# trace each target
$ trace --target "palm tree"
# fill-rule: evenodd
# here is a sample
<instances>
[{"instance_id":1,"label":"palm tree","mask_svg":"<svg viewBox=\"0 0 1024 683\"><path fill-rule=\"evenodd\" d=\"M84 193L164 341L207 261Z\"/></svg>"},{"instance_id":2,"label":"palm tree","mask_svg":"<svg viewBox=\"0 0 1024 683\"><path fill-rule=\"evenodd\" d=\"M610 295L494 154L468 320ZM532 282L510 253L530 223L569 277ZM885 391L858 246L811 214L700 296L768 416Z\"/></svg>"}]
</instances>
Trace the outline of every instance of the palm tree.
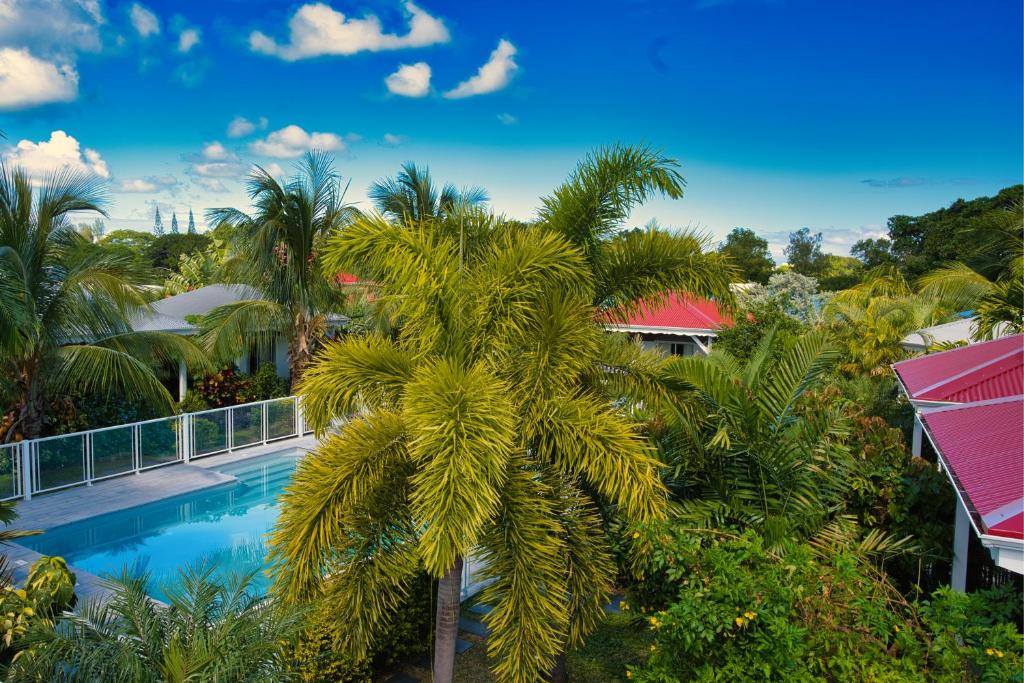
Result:
<instances>
[{"instance_id":1,"label":"palm tree","mask_svg":"<svg viewBox=\"0 0 1024 683\"><path fill-rule=\"evenodd\" d=\"M617 145L596 150L581 161L568 180L542 201L538 219L539 224L562 235L582 251L595 279L594 302L600 308L623 314L632 313L642 300L652 305L664 301L670 292L684 292L695 296L715 299L728 309L734 304L729 285L739 275L728 257L711 250L711 238L692 231L666 231L652 224L645 230L622 230L632 210L657 195L675 199L683 197L685 183L676 161L647 146Z\"/></svg>"},{"instance_id":2,"label":"palm tree","mask_svg":"<svg viewBox=\"0 0 1024 683\"><path fill-rule=\"evenodd\" d=\"M439 218L450 214L460 205L481 206L489 200L485 189L477 187L466 188L460 191L452 184L445 184L439 192L433 182L428 167L419 168L413 162L406 162L395 177L375 181L369 188L368 195L379 213L395 221L401 221L407 218L413 221L420 221L429 218Z\"/></svg>"},{"instance_id":3,"label":"palm tree","mask_svg":"<svg viewBox=\"0 0 1024 683\"><path fill-rule=\"evenodd\" d=\"M103 681L133 683L184 683L188 681L246 681L270 683L298 678L289 670L288 656L302 625L300 611L267 603L250 588L252 574L232 576L222 582L215 580L213 565L181 569L178 583L166 589L167 605L156 604L147 594L148 575L126 571L108 584L113 594L104 600L86 604L78 612L64 614L53 631L13 662L7 681Z\"/></svg>"},{"instance_id":4,"label":"palm tree","mask_svg":"<svg viewBox=\"0 0 1024 683\"><path fill-rule=\"evenodd\" d=\"M385 626L420 567L439 580L433 680L452 681L463 558L477 550L491 582L481 597L495 608L484 618L492 632L487 645L499 681L535 681L545 676L564 647L577 644L596 623L615 574L595 507L614 504L628 524L661 518L664 498L651 448L627 414L587 385L596 374L603 331L594 322L590 270L582 254L557 233L502 221L465 204L451 215L397 224L383 217L363 216L328 242L325 260L332 269L359 272L375 282L401 324L393 337L371 334L328 343L307 370L300 387L306 417L319 433L341 423L300 466L282 501L282 511L272 539L276 594L291 600L319 599L333 604L346 623L344 646L358 656Z\"/></svg>"},{"instance_id":5,"label":"palm tree","mask_svg":"<svg viewBox=\"0 0 1024 683\"><path fill-rule=\"evenodd\" d=\"M974 336L980 339L992 339L999 330L1017 333L1024 332L1024 208L1017 202L1007 208L994 210L963 232L971 244L978 245L976 259L980 261L978 270L960 262L949 263L921 277L917 283L922 296L941 300L958 310L973 309L975 320Z\"/></svg>"},{"instance_id":6,"label":"palm tree","mask_svg":"<svg viewBox=\"0 0 1024 683\"><path fill-rule=\"evenodd\" d=\"M326 331L330 315L338 311L343 299L331 280L332 273L324 271L318 253L325 238L350 221L356 211L343 201L346 188L333 168L330 156L322 152L309 152L298 166L296 176L283 185L264 169L256 167L248 181L249 192L256 209L252 216L233 208L208 209L206 215L211 224L231 226L236 253L230 275L234 282L255 288L262 296L221 306L211 311L202 322L201 343L220 359L235 358L246 352L253 342L271 343L279 334L289 339L288 356L292 382L297 382Z\"/></svg>"},{"instance_id":7,"label":"palm tree","mask_svg":"<svg viewBox=\"0 0 1024 683\"><path fill-rule=\"evenodd\" d=\"M834 296L825 309L826 319L831 320L831 330L846 352L839 368L851 376L867 375L876 377L889 374L891 364L905 357L907 353L902 346L902 341L910 332L946 321L952 312L946 302L938 298L922 296L914 292L895 266L882 266L871 271L865 281Z\"/></svg>"},{"instance_id":8,"label":"palm tree","mask_svg":"<svg viewBox=\"0 0 1024 683\"><path fill-rule=\"evenodd\" d=\"M151 365L186 359L191 366L203 366L207 362L189 340L172 334L133 331L131 321L146 310L143 286L150 275L139 270L131 260L96 247L76 231L69 217L79 213L103 213L104 186L92 177L63 169L42 179L36 190L25 170L0 165L0 394L16 413L7 437L37 438L42 433L48 397L71 389L117 394L130 401L146 400L170 410L174 401L151 370Z\"/></svg>"},{"instance_id":9,"label":"palm tree","mask_svg":"<svg viewBox=\"0 0 1024 683\"><path fill-rule=\"evenodd\" d=\"M884 552L897 550L904 542L875 531L861 536L853 516L845 514L844 499L849 490L848 476L856 465L845 444L852 428L842 404L799 406L803 396L815 387L838 355L829 345L826 331L808 332L786 348L780 348L771 331L745 365L719 350L707 358L677 356L665 362L662 379L670 390L667 416L673 428L668 464L677 473L668 483L679 505L679 516L699 528L753 528L775 549L792 540L808 540L820 546L852 545L863 551Z\"/></svg>"}]
</instances>

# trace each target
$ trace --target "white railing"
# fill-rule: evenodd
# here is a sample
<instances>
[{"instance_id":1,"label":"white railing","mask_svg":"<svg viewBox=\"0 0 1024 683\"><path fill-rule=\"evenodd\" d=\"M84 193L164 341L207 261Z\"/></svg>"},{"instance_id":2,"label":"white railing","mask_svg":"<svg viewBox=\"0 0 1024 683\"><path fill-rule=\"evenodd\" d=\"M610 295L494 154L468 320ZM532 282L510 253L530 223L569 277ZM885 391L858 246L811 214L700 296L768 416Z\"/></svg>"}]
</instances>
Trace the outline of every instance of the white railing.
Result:
<instances>
[{"instance_id":1,"label":"white railing","mask_svg":"<svg viewBox=\"0 0 1024 683\"><path fill-rule=\"evenodd\" d=\"M90 485L95 481L143 471L171 464L308 434L297 397L291 396L234 406L31 440L0 446L0 500L31 499L32 495L80 485Z\"/></svg>"}]
</instances>

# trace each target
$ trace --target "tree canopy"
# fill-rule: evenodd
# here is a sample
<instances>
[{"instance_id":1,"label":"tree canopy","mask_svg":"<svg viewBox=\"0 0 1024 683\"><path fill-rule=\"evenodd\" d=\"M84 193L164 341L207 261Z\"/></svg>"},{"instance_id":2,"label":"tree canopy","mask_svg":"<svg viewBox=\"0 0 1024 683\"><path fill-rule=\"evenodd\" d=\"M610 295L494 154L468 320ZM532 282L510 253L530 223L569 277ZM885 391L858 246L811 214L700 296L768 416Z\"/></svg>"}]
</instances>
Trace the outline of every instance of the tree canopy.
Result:
<instances>
[{"instance_id":1,"label":"tree canopy","mask_svg":"<svg viewBox=\"0 0 1024 683\"><path fill-rule=\"evenodd\" d=\"M729 234L719 247L718 252L730 257L740 276L745 281L766 284L776 265L770 253L767 240L756 235L754 231L748 228L736 227Z\"/></svg>"}]
</instances>

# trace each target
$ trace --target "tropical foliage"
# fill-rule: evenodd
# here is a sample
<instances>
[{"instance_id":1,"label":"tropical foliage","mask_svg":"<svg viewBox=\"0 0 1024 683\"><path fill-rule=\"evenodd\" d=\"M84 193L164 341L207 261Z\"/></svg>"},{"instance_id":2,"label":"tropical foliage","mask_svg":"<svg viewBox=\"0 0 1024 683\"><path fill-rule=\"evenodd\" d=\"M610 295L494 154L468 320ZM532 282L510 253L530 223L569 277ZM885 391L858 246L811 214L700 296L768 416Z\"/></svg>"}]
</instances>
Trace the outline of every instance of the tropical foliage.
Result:
<instances>
[{"instance_id":1,"label":"tropical foliage","mask_svg":"<svg viewBox=\"0 0 1024 683\"><path fill-rule=\"evenodd\" d=\"M109 585L112 595L105 601L88 602L75 613L63 614L52 631L40 635L37 643L15 660L8 674L8 681L88 681L178 683L189 681L272 681L299 680L288 668L290 651L301 626L302 612L266 603L250 589L251 575L233 576L221 582L215 580L212 565L182 569L178 581L166 588L167 605L155 603L147 594L148 574L126 571Z\"/></svg>"},{"instance_id":2,"label":"tropical foliage","mask_svg":"<svg viewBox=\"0 0 1024 683\"><path fill-rule=\"evenodd\" d=\"M283 500L282 514L273 538L278 594L295 600L317 595L342 606L349 624L347 642L357 654L365 649L394 609L420 565L440 580L435 675L449 681L455 622L462 560L479 547L492 581L483 598L495 608L484 618L492 630L488 645L499 680L532 681L544 675L564 646L575 644L595 625L615 570L602 548L594 497L617 505L624 517L637 523L661 516L663 495L651 450L627 416L581 385L581 377L592 374L601 334L592 317L593 287L583 255L556 233L505 224L478 210L466 209L454 220L395 223L365 216L329 242L327 261L334 269L360 271L380 286L380 293L397 311L402 324L397 339L371 336L328 344L300 386L307 418L319 431L359 410L360 416L346 423L301 464Z\"/></svg>"},{"instance_id":3,"label":"tropical foliage","mask_svg":"<svg viewBox=\"0 0 1024 683\"><path fill-rule=\"evenodd\" d=\"M912 681L931 680L1019 680L1024 652L1024 639L992 603L1010 596L1005 591L967 596L943 588L924 604L908 603L884 576L856 554L845 551L823 558L813 547L795 543L783 557L753 533L697 534L681 529L668 529L652 556L663 580L676 591L668 607L637 615L656 635L646 664L625 674L634 681L665 683L677 681L759 680L772 681L809 680L841 681L858 680Z\"/></svg>"},{"instance_id":4,"label":"tropical foliage","mask_svg":"<svg viewBox=\"0 0 1024 683\"><path fill-rule=\"evenodd\" d=\"M14 409L7 439L42 435L49 399L56 394L73 390L120 395L126 401L148 401L170 411L172 398L153 373L152 367L184 359L195 367L204 367L207 360L186 338L171 334L133 331L132 320L147 309L143 289L148 274L139 271L132 260L97 248L76 230L70 216L85 213L102 214L104 188L92 177L64 169L41 179L38 188L24 170L0 165L0 396Z\"/></svg>"}]
</instances>

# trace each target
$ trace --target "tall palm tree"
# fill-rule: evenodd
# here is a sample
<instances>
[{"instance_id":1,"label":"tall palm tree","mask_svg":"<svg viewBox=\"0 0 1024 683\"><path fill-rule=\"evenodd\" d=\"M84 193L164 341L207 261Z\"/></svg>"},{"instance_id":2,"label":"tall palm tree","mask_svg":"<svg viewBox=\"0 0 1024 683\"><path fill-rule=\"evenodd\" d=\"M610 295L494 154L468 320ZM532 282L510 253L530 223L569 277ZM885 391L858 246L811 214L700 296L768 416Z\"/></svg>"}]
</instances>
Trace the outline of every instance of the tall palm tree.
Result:
<instances>
[{"instance_id":1,"label":"tall palm tree","mask_svg":"<svg viewBox=\"0 0 1024 683\"><path fill-rule=\"evenodd\" d=\"M298 166L296 175L283 185L264 169L257 167L249 176L248 189L256 210L251 216L235 208L217 208L206 211L207 220L216 225L227 225L233 228L235 256L229 263L231 281L255 288L262 296L217 307L202 320L201 342L220 359L231 359L245 353L253 342L271 343L280 334L288 339L288 357L292 382L297 382L326 330L330 315L339 311L343 298L333 282L332 273L324 271L318 254L324 239L351 220L356 211L344 201L346 186L335 171L328 153L314 151L307 154Z\"/></svg>"},{"instance_id":2,"label":"tall palm tree","mask_svg":"<svg viewBox=\"0 0 1024 683\"><path fill-rule=\"evenodd\" d=\"M941 299L957 310L973 309L975 320L974 335L980 339L991 339L1000 329L1015 333L1024 332L1024 207L1016 203L1005 209L994 210L964 231L964 237L976 245L976 259L980 262L977 270L961 262L948 263L921 277L918 282L919 291L924 297Z\"/></svg>"},{"instance_id":3,"label":"tall palm tree","mask_svg":"<svg viewBox=\"0 0 1024 683\"><path fill-rule=\"evenodd\" d=\"M196 368L207 362L190 341L173 334L133 331L131 321L146 310L143 285L149 281L149 273L140 271L131 260L96 247L76 231L69 217L81 213L103 213L104 187L96 178L64 169L41 179L37 189L25 170L0 164L0 395L14 406L15 418L7 437L38 437L42 433L48 397L73 389L118 394L128 401L146 400L170 410L174 400L152 372L152 365L185 359Z\"/></svg>"},{"instance_id":4,"label":"tall palm tree","mask_svg":"<svg viewBox=\"0 0 1024 683\"><path fill-rule=\"evenodd\" d=\"M167 588L167 605L156 604L147 594L148 575L124 572L109 584L113 594L107 599L86 604L75 613L65 614L52 631L14 661L6 679L13 681L103 681L133 683L185 683L189 681L244 681L273 683L299 678L289 670L288 654L302 626L300 611L267 603L251 589L252 574L233 576L222 582L213 579L213 565L182 569L178 586Z\"/></svg>"},{"instance_id":5,"label":"tall palm tree","mask_svg":"<svg viewBox=\"0 0 1024 683\"><path fill-rule=\"evenodd\" d=\"M595 279L594 303L604 309L625 315L634 311L642 300L652 305L664 301L670 292L682 292L716 300L729 309L734 301L728 285L739 275L729 258L712 250L709 237L689 230L666 231L653 224L644 230L622 230L631 211L656 195L676 199L683 197L685 182L677 162L648 146L615 145L596 150L580 162L570 177L549 196L543 198L538 215L539 224L562 235L582 251Z\"/></svg>"},{"instance_id":6,"label":"tall palm tree","mask_svg":"<svg viewBox=\"0 0 1024 683\"><path fill-rule=\"evenodd\" d=\"M368 194L378 212L382 215L396 221L401 221L407 218L414 221L443 217L453 212L459 205L480 206L488 201L488 196L485 190L479 187L471 187L460 190L448 182L439 191L434 183L427 167L420 168L411 162L406 162L396 176L375 181L370 187Z\"/></svg>"},{"instance_id":7,"label":"tall palm tree","mask_svg":"<svg viewBox=\"0 0 1024 683\"><path fill-rule=\"evenodd\" d=\"M319 433L343 421L300 466L282 501L282 511L272 539L276 594L295 600L315 598L333 603L347 624L345 646L358 656L387 623L420 566L439 581L433 680L452 681L463 559L478 548L491 582L482 598L495 607L484 619L492 631L488 646L499 681L537 681L550 670L558 652L580 641L597 621L615 573L595 509L598 502L616 505L628 524L660 518L664 499L651 448L628 415L589 387L586 378L594 378L603 331L594 323L589 267L581 253L555 232L506 223L466 205L453 216L397 224L383 217L363 216L328 242L326 261L332 269L356 271L373 280L401 323L395 336L352 337L326 345L307 371L300 387L306 417Z\"/></svg>"}]
</instances>

